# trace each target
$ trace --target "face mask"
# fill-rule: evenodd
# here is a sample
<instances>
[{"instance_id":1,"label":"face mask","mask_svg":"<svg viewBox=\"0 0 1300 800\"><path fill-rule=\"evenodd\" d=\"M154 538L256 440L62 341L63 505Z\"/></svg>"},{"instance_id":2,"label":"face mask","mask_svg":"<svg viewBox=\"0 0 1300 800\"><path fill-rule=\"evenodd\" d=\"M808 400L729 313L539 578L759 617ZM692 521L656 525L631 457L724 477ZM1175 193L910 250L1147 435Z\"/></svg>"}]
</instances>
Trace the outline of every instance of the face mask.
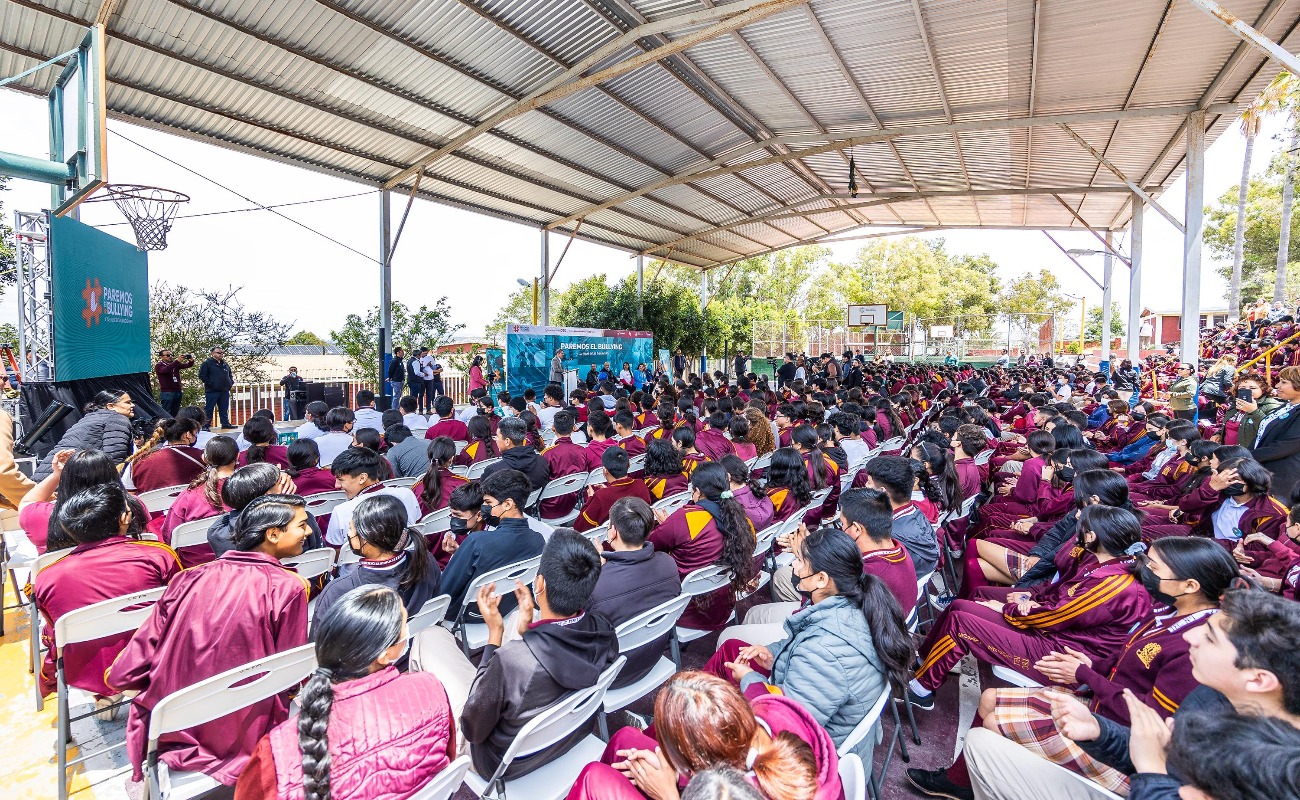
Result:
<instances>
[{"instance_id":1,"label":"face mask","mask_svg":"<svg viewBox=\"0 0 1300 800\"><path fill-rule=\"evenodd\" d=\"M491 527L498 527L500 523L500 517L490 514L492 504L484 503L480 509L480 515L486 526Z\"/></svg>"},{"instance_id":2,"label":"face mask","mask_svg":"<svg viewBox=\"0 0 1300 800\"><path fill-rule=\"evenodd\" d=\"M812 597L812 591L806 591L801 588L801 582L811 576L800 577L792 572L790 580L792 587L804 600L811 601Z\"/></svg>"},{"instance_id":3,"label":"face mask","mask_svg":"<svg viewBox=\"0 0 1300 800\"><path fill-rule=\"evenodd\" d=\"M1086 534L1081 530L1076 537L1077 545L1086 552L1090 552L1095 553L1097 548L1097 541L1095 540L1091 543L1086 542Z\"/></svg>"},{"instance_id":4,"label":"face mask","mask_svg":"<svg viewBox=\"0 0 1300 800\"><path fill-rule=\"evenodd\" d=\"M348 538L348 546L352 553L361 559L363 556L362 551L359 546L352 545L354 540L361 542L360 537L350 536Z\"/></svg>"},{"instance_id":5,"label":"face mask","mask_svg":"<svg viewBox=\"0 0 1300 800\"><path fill-rule=\"evenodd\" d=\"M1149 432L1146 434L1149 439L1155 440L1159 440L1162 436L1159 432Z\"/></svg>"},{"instance_id":6,"label":"face mask","mask_svg":"<svg viewBox=\"0 0 1300 800\"><path fill-rule=\"evenodd\" d=\"M1241 496L1247 493L1246 486L1242 483L1235 483L1228 486L1223 490L1223 494L1229 497L1236 497Z\"/></svg>"},{"instance_id":7,"label":"face mask","mask_svg":"<svg viewBox=\"0 0 1300 800\"><path fill-rule=\"evenodd\" d=\"M392 663L395 664L407 656L410 646L410 639L408 638L403 640L402 650Z\"/></svg>"},{"instance_id":8,"label":"face mask","mask_svg":"<svg viewBox=\"0 0 1300 800\"><path fill-rule=\"evenodd\" d=\"M469 524L467 520L452 515L449 519L449 527L451 532L458 536L467 534L469 531Z\"/></svg>"},{"instance_id":9,"label":"face mask","mask_svg":"<svg viewBox=\"0 0 1300 800\"><path fill-rule=\"evenodd\" d=\"M1076 473L1074 468L1065 466L1056 469L1054 474L1063 481L1068 483L1073 481Z\"/></svg>"},{"instance_id":10,"label":"face mask","mask_svg":"<svg viewBox=\"0 0 1300 800\"><path fill-rule=\"evenodd\" d=\"M1144 565L1140 568L1139 579L1145 589L1154 600L1172 608L1175 604L1177 596L1170 595L1162 591L1162 580L1148 566Z\"/></svg>"}]
</instances>

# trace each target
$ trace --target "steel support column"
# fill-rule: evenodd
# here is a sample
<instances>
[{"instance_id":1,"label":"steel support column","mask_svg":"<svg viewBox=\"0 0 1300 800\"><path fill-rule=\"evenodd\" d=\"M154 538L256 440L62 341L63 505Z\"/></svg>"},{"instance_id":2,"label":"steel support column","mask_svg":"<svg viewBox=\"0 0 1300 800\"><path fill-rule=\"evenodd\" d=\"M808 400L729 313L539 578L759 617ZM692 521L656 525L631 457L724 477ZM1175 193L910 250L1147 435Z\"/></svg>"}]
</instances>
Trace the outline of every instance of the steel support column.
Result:
<instances>
[{"instance_id":1,"label":"steel support column","mask_svg":"<svg viewBox=\"0 0 1300 800\"><path fill-rule=\"evenodd\" d=\"M639 315L643 317L644 311L643 303L644 283L644 255L638 253L637 258L637 288L638 310Z\"/></svg>"},{"instance_id":2,"label":"steel support column","mask_svg":"<svg viewBox=\"0 0 1300 800\"><path fill-rule=\"evenodd\" d=\"M1182 302L1180 359L1194 365L1199 361L1200 304L1205 167L1205 112L1195 112L1189 116L1186 128L1187 135L1185 225L1183 264L1184 268Z\"/></svg>"},{"instance_id":3,"label":"steel support column","mask_svg":"<svg viewBox=\"0 0 1300 800\"><path fill-rule=\"evenodd\" d=\"M384 189L380 194L380 250L379 325L378 336L379 374L378 378L381 389L380 407L386 409L392 407L387 379L385 358L390 349L392 330L392 321L391 312L392 304L391 263L392 251L391 220L391 193Z\"/></svg>"},{"instance_id":4,"label":"steel support column","mask_svg":"<svg viewBox=\"0 0 1300 800\"><path fill-rule=\"evenodd\" d=\"M540 230L541 237L540 250L540 323L545 326L549 324L550 277L549 272L550 265L549 258L549 231L543 226Z\"/></svg>"},{"instance_id":5,"label":"steel support column","mask_svg":"<svg viewBox=\"0 0 1300 800\"><path fill-rule=\"evenodd\" d=\"M1141 336L1141 321L1142 305L1141 301L1144 217L1144 201L1138 196L1134 194L1130 241L1130 258L1131 262L1127 322L1127 358L1136 365L1140 364Z\"/></svg>"},{"instance_id":6,"label":"steel support column","mask_svg":"<svg viewBox=\"0 0 1300 800\"><path fill-rule=\"evenodd\" d=\"M1099 371L1104 366L1109 373L1109 363L1111 357L1111 343L1110 328L1112 320L1113 276L1114 259L1110 249L1113 244L1113 233L1107 229L1105 236L1108 248L1104 255L1103 262L1103 286L1099 358Z\"/></svg>"}]
</instances>

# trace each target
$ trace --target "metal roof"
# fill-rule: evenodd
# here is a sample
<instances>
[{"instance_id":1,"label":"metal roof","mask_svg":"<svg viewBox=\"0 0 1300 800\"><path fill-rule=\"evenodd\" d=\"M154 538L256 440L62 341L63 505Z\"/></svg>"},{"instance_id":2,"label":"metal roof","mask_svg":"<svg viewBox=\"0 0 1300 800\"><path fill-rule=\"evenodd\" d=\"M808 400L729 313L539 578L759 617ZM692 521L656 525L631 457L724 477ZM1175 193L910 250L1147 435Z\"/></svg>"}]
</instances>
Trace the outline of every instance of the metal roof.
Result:
<instances>
[{"instance_id":1,"label":"metal roof","mask_svg":"<svg viewBox=\"0 0 1300 800\"><path fill-rule=\"evenodd\" d=\"M1072 133L1156 198L1182 172L1186 115L1203 108L1210 141L1232 124L1235 106L1253 97L1279 70L1192 4L1147 0L595 0L119 0L108 17L107 97L111 116L398 191L410 191L419 172L419 196L496 216L619 247L705 268L865 226L1118 229L1129 222L1131 192ZM13 75L71 48L101 11L100 0L0 0L0 75ZM1300 22L1300 0L1229 0L1233 13L1286 48ZM45 69L14 85L30 92L46 93L56 73ZM849 197L849 160L856 166L858 195Z\"/></svg>"}]
</instances>

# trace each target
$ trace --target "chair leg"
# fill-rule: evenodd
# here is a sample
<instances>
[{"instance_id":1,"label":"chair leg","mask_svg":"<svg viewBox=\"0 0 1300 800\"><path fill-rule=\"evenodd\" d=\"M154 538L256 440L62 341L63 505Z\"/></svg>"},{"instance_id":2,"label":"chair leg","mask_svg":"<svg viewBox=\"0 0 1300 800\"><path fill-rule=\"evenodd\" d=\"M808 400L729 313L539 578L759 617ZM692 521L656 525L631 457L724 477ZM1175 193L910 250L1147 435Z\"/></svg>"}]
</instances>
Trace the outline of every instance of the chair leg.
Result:
<instances>
[{"instance_id":1,"label":"chair leg","mask_svg":"<svg viewBox=\"0 0 1300 800\"><path fill-rule=\"evenodd\" d=\"M913 741L916 745L921 746L922 742L914 715L914 711L910 703L904 701L904 706L908 719L912 734Z\"/></svg>"},{"instance_id":2,"label":"chair leg","mask_svg":"<svg viewBox=\"0 0 1300 800\"><path fill-rule=\"evenodd\" d=\"M670 637L670 644L671 656L677 670L681 672L682 666L681 649L678 637L674 628L674 630Z\"/></svg>"},{"instance_id":3,"label":"chair leg","mask_svg":"<svg viewBox=\"0 0 1300 800\"><path fill-rule=\"evenodd\" d=\"M895 730L894 735L897 741L899 748L899 755L902 761L906 763L910 763L910 756L907 746L906 739L902 733L901 726L901 720L897 708L897 703L891 702L889 704L895 725ZM907 703L905 694L902 702Z\"/></svg>"},{"instance_id":4,"label":"chair leg","mask_svg":"<svg viewBox=\"0 0 1300 800\"><path fill-rule=\"evenodd\" d=\"M610 734L608 729L607 714L603 709L596 714L599 735L602 741L608 742L610 739Z\"/></svg>"},{"instance_id":5,"label":"chair leg","mask_svg":"<svg viewBox=\"0 0 1300 800\"><path fill-rule=\"evenodd\" d=\"M57 792L58 800L67 800L68 795L67 786L67 752L70 736L70 729L68 690L64 680L61 658L57 668L57 710L56 729L57 733L56 746L57 773L58 785Z\"/></svg>"}]
</instances>

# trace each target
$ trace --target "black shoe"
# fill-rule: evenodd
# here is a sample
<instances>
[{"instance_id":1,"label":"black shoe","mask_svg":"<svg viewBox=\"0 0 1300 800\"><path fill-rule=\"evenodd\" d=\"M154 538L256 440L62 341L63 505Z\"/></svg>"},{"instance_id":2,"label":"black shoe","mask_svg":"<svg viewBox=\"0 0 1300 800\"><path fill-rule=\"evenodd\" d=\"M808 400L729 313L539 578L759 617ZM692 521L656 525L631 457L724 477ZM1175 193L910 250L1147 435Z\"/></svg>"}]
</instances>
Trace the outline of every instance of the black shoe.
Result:
<instances>
[{"instance_id":1,"label":"black shoe","mask_svg":"<svg viewBox=\"0 0 1300 800\"><path fill-rule=\"evenodd\" d=\"M948 778L945 769L928 770L909 768L906 772L906 776L910 784L922 793L934 797L947 798L951 800L974 800L974 794L971 788L958 785Z\"/></svg>"},{"instance_id":2,"label":"black shoe","mask_svg":"<svg viewBox=\"0 0 1300 800\"><path fill-rule=\"evenodd\" d=\"M921 710L926 711L933 710L935 703L935 693L933 692L926 696L922 697L918 695L908 687L907 694L907 701L913 706Z\"/></svg>"}]
</instances>

